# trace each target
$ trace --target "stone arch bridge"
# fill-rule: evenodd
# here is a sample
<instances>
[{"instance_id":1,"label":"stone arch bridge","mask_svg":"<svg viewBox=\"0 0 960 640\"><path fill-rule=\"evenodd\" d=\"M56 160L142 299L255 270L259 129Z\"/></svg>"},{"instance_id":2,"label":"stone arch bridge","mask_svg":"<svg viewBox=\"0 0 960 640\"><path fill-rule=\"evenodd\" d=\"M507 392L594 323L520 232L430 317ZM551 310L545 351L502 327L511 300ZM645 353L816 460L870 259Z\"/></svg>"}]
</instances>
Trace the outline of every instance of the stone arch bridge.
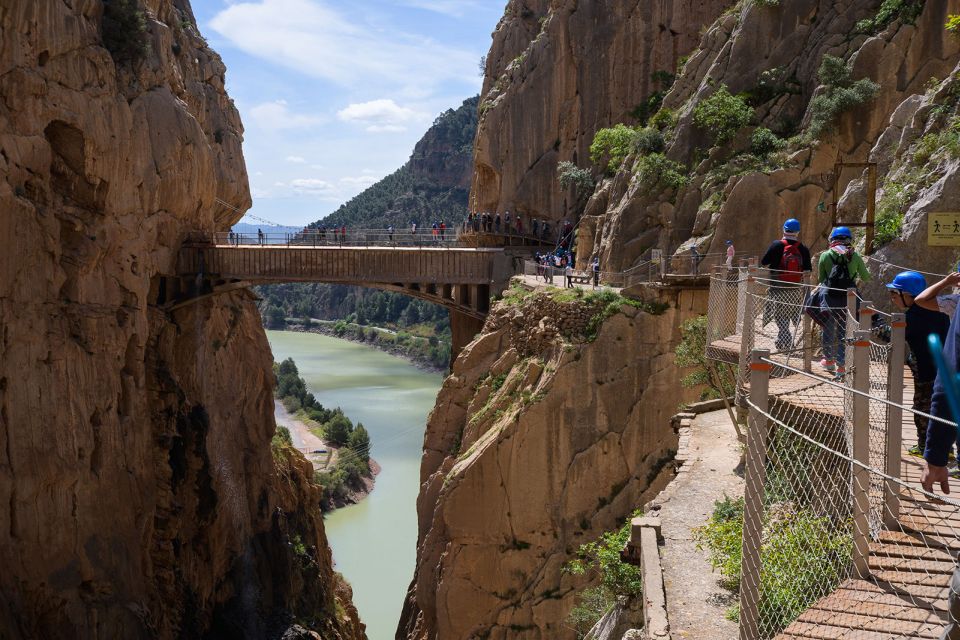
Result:
<instances>
[{"instance_id":1,"label":"stone arch bridge","mask_svg":"<svg viewBox=\"0 0 960 640\"><path fill-rule=\"evenodd\" d=\"M154 293L158 304L176 307L206 296L255 285L294 282L317 282L352 285L399 292L447 307L450 313L453 357L480 331L490 306L490 299L504 290L515 271L514 263L526 253L523 249L483 248L452 246L311 246L276 244L258 245L189 241L180 249L177 265L177 277L165 279Z\"/></svg>"}]
</instances>

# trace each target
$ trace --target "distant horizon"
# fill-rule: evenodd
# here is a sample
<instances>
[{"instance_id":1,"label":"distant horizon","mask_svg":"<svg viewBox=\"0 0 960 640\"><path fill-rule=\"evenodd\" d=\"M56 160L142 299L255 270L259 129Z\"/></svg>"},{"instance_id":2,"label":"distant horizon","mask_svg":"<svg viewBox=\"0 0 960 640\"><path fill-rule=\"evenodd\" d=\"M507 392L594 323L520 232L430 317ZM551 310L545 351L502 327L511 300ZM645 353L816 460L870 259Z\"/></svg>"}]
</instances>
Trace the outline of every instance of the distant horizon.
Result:
<instances>
[{"instance_id":1,"label":"distant horizon","mask_svg":"<svg viewBox=\"0 0 960 640\"><path fill-rule=\"evenodd\" d=\"M370 0L359 7L344 8L332 0L194 0L193 7L201 33L226 64L226 89L237 105L245 129L243 146L253 203L242 222L259 225L258 219L298 228L318 221L407 162L415 145L439 115L479 93L482 80L479 63L489 50L491 34L501 17L506 3L486 0Z\"/></svg>"}]
</instances>

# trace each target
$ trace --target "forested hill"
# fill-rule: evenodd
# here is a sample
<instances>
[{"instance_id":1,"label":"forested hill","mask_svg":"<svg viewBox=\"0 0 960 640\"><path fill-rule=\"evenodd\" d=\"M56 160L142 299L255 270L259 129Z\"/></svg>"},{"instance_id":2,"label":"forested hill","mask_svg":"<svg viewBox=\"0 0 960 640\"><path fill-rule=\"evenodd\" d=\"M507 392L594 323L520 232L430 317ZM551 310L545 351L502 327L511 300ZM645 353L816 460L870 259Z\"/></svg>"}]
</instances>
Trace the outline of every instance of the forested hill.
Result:
<instances>
[{"instance_id":1,"label":"forested hill","mask_svg":"<svg viewBox=\"0 0 960 640\"><path fill-rule=\"evenodd\" d=\"M373 228L384 228L391 224L399 229L408 227L414 221L421 225L443 220L449 225L464 220L466 216L472 168L473 141L477 126L479 96L467 99L458 109L450 109L440 115L416 146L408 162L399 169L367 189L322 220L310 225L316 227L322 225Z\"/></svg>"}]
</instances>

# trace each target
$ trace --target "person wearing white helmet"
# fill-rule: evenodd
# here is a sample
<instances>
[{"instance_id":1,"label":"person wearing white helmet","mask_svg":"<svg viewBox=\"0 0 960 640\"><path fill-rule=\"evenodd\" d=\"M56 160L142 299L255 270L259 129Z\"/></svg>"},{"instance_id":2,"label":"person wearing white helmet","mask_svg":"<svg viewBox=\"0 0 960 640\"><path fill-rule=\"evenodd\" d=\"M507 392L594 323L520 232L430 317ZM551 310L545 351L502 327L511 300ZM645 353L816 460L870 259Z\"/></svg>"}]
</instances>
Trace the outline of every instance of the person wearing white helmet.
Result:
<instances>
[{"instance_id":1,"label":"person wearing white helmet","mask_svg":"<svg viewBox=\"0 0 960 640\"><path fill-rule=\"evenodd\" d=\"M792 326L798 324L803 298L803 290L801 285L804 273L813 270L809 249L799 240L800 222L793 217L784 222L782 237L771 244L761 260L761 265L769 268L772 281L769 288L769 301L764 312L763 322L764 326L772 319L776 320L778 331L776 346L778 350L789 349L793 343Z\"/></svg>"}]
</instances>

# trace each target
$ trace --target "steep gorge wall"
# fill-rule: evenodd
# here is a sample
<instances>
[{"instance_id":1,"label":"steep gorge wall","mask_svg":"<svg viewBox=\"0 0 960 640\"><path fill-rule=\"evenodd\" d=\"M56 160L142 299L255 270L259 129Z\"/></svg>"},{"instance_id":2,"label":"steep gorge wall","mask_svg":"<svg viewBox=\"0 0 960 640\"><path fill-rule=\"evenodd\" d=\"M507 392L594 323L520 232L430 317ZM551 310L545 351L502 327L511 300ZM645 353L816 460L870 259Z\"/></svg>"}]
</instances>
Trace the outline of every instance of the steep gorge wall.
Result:
<instances>
[{"instance_id":1,"label":"steep gorge wall","mask_svg":"<svg viewBox=\"0 0 960 640\"><path fill-rule=\"evenodd\" d=\"M666 303L667 309L658 316L625 304L602 324L593 342L584 337L596 327L590 322L606 305L539 293L519 300L512 294L495 308L479 337L459 356L441 391L427 427L418 502L419 532L417 568L397 637L451 640L477 638L522 640L575 638L565 621L585 580L560 571L580 545L619 525L647 497L663 486L677 441L668 419L692 391L682 389L672 358L682 320L705 312L706 291L648 292L654 305Z\"/></svg>"},{"instance_id":2,"label":"steep gorge wall","mask_svg":"<svg viewBox=\"0 0 960 640\"><path fill-rule=\"evenodd\" d=\"M319 493L302 461L285 450L272 451L271 355L254 306L247 293L233 293L170 312L152 306L159 275L172 273L177 247L186 230L226 229L250 203L240 143L242 131L238 113L224 90L224 65L199 36L187 0L147 0L146 56L113 59L103 45L101 1L39 2L21 0L0 5L0 283L0 574L0 636L7 638L75 638L272 637L296 622L332 638L363 638L348 588L334 575L318 509ZM136 30L110 34L136 44Z\"/></svg>"},{"instance_id":3,"label":"steep gorge wall","mask_svg":"<svg viewBox=\"0 0 960 640\"><path fill-rule=\"evenodd\" d=\"M475 211L515 211L530 216L558 221L569 216L573 198L560 190L555 172L558 161L569 160L581 165L589 164L589 147L597 130L621 122L634 122L633 111L663 85L653 77L656 72L674 73L680 60L696 47L700 31L730 5L729 0L659 0L642 2L563 0L511 0L495 32L486 65L474 159L475 169L470 204Z\"/></svg>"}]
</instances>

